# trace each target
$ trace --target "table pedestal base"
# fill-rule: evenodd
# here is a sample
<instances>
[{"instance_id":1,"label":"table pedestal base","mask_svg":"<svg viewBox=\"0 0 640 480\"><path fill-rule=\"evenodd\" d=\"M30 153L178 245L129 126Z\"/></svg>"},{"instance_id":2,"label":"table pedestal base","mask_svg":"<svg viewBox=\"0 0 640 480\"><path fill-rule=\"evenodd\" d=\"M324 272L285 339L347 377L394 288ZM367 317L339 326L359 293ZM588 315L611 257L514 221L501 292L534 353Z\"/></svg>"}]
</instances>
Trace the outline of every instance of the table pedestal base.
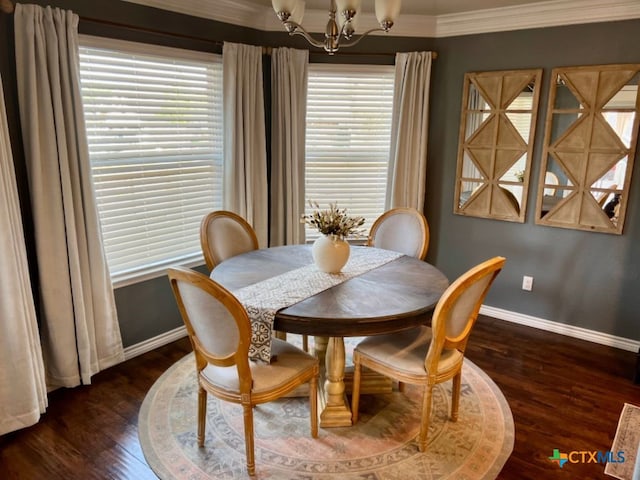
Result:
<instances>
[{"instance_id":1,"label":"table pedestal base","mask_svg":"<svg viewBox=\"0 0 640 480\"><path fill-rule=\"evenodd\" d=\"M319 416L319 426L323 428L340 427L347 427L352 426L352 414L349 405L346 400L340 405L323 405L325 402L325 397L323 395L319 397L321 412Z\"/></svg>"},{"instance_id":2,"label":"table pedestal base","mask_svg":"<svg viewBox=\"0 0 640 480\"><path fill-rule=\"evenodd\" d=\"M345 394L344 376L345 372L345 351L343 337L316 337L316 353L322 366L323 362L325 367L321 373L319 393L320 427L340 427L352 425L351 410Z\"/></svg>"},{"instance_id":3,"label":"table pedestal base","mask_svg":"<svg viewBox=\"0 0 640 480\"><path fill-rule=\"evenodd\" d=\"M391 393L394 388L394 383L390 378L363 367L361 374L360 390L361 394L378 394ZM345 372L344 380L345 390L349 395L352 391L353 387L353 366L347 366Z\"/></svg>"},{"instance_id":4,"label":"table pedestal base","mask_svg":"<svg viewBox=\"0 0 640 480\"><path fill-rule=\"evenodd\" d=\"M352 369L346 370L345 365L345 354L344 341L342 337L315 337L315 352L325 369L321 369L321 375L318 392L320 417L320 427L343 427L352 425L352 414L346 394L347 391L351 391L352 383ZM361 392L366 394L387 393L392 392L392 380L371 371L363 371L361 379Z\"/></svg>"}]
</instances>

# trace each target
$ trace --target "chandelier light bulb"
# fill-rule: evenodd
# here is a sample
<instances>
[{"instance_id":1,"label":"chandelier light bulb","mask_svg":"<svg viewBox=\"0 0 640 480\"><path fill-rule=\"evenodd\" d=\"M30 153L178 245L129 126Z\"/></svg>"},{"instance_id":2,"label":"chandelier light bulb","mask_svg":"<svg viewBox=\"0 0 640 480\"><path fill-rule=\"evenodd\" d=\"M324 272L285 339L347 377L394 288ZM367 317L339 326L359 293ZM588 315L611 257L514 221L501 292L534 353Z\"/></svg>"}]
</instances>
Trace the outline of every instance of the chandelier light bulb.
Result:
<instances>
[{"instance_id":1,"label":"chandelier light bulb","mask_svg":"<svg viewBox=\"0 0 640 480\"><path fill-rule=\"evenodd\" d=\"M401 0L375 0L375 9L376 15L378 22L382 25L389 24L393 25L400 12Z\"/></svg>"},{"instance_id":2,"label":"chandelier light bulb","mask_svg":"<svg viewBox=\"0 0 640 480\"><path fill-rule=\"evenodd\" d=\"M285 12L291 14L296 6L299 0L272 0L272 7L276 13Z\"/></svg>"},{"instance_id":3,"label":"chandelier light bulb","mask_svg":"<svg viewBox=\"0 0 640 480\"><path fill-rule=\"evenodd\" d=\"M306 4L305 0L298 0L292 10L291 15L289 20L294 22L298 24L301 24L304 16Z\"/></svg>"}]
</instances>

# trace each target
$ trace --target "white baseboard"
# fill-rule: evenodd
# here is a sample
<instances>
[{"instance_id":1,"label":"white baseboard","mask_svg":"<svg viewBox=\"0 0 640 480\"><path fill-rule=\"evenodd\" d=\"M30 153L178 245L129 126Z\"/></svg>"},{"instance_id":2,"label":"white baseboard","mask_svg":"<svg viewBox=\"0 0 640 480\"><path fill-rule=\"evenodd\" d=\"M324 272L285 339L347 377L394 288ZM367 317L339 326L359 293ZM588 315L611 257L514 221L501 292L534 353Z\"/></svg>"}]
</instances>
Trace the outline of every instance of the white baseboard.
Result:
<instances>
[{"instance_id":1,"label":"white baseboard","mask_svg":"<svg viewBox=\"0 0 640 480\"><path fill-rule=\"evenodd\" d=\"M574 326L559 323L494 307L483 305L480 310L480 313L494 318L528 326L539 329L572 337L629 351L638 352L640 345L640 341L629 339Z\"/></svg>"},{"instance_id":2,"label":"white baseboard","mask_svg":"<svg viewBox=\"0 0 640 480\"><path fill-rule=\"evenodd\" d=\"M186 326L181 326L152 338L125 348L124 351L125 361L143 354L187 336Z\"/></svg>"},{"instance_id":3,"label":"white baseboard","mask_svg":"<svg viewBox=\"0 0 640 480\"><path fill-rule=\"evenodd\" d=\"M494 318L576 338L637 353L640 348L640 341L615 336L583 328L559 323L494 307L482 305L480 313ZM125 361L187 336L186 328L182 326L124 349Z\"/></svg>"}]
</instances>

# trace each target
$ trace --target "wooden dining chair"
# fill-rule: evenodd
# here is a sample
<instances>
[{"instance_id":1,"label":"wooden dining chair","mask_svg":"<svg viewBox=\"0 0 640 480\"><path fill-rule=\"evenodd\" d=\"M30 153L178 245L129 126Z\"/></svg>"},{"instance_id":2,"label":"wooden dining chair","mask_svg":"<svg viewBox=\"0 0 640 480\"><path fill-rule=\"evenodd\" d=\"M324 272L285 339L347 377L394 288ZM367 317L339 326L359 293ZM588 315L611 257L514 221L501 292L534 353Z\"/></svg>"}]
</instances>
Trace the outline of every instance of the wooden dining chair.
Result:
<instances>
[{"instance_id":1,"label":"wooden dining chair","mask_svg":"<svg viewBox=\"0 0 640 480\"><path fill-rule=\"evenodd\" d=\"M399 207L386 211L373 222L368 238L367 245L379 248L396 251L423 260L426 256L429 243L429 227L426 219L422 213L413 208Z\"/></svg>"},{"instance_id":2,"label":"wooden dining chair","mask_svg":"<svg viewBox=\"0 0 640 480\"><path fill-rule=\"evenodd\" d=\"M317 406L317 385L319 366L317 358L284 341L274 338L272 342L272 354L274 359L269 365L248 360L251 337L251 324L245 309L235 296L220 285L206 276L186 268L174 268L167 270L171 285L194 351L198 383L197 441L199 447L204 447L206 416L207 392L222 400L241 404L243 409L247 469L250 475L255 474L253 406L285 396L303 383L309 383L309 394L311 434L315 439L318 433Z\"/></svg>"},{"instance_id":3,"label":"wooden dining chair","mask_svg":"<svg viewBox=\"0 0 640 480\"><path fill-rule=\"evenodd\" d=\"M244 218L230 211L218 210L207 214L201 222L200 233L201 245L207 267L211 270L218 264L230 257L259 248L257 237L253 228Z\"/></svg>"},{"instance_id":4,"label":"wooden dining chair","mask_svg":"<svg viewBox=\"0 0 640 480\"><path fill-rule=\"evenodd\" d=\"M421 453L426 450L432 399L432 388L437 384L453 378L451 417L452 421L457 421L461 382L461 375L465 349L472 329L483 301L493 281L501 270L505 262L504 257L495 257L480 264L465 273L449 286L437 304L433 315L431 327L423 326L393 334L368 337L357 345L353 352L354 370L352 401L352 418L354 425L358 419L361 373L363 366L403 383L423 386L423 396L420 431L418 437L418 446Z\"/></svg>"}]
</instances>

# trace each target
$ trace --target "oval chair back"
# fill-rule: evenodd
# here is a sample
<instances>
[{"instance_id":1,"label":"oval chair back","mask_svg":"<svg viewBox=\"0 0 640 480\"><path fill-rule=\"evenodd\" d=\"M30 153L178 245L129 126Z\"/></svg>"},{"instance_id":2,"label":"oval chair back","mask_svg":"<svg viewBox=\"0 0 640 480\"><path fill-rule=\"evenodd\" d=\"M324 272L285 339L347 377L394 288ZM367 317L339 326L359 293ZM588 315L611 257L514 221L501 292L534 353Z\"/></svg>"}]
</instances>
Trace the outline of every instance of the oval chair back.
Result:
<instances>
[{"instance_id":1,"label":"oval chair back","mask_svg":"<svg viewBox=\"0 0 640 480\"><path fill-rule=\"evenodd\" d=\"M253 228L244 218L232 212L220 210L207 214L201 222L200 235L201 245L207 267L211 270L218 264L230 257L259 248L257 237Z\"/></svg>"},{"instance_id":2,"label":"oval chair back","mask_svg":"<svg viewBox=\"0 0 640 480\"><path fill-rule=\"evenodd\" d=\"M426 256L429 243L429 229L427 221L423 214L414 208L401 207L392 209L387 211L377 218L371 227L367 244L374 247L395 251L423 260Z\"/></svg>"},{"instance_id":3,"label":"oval chair back","mask_svg":"<svg viewBox=\"0 0 640 480\"><path fill-rule=\"evenodd\" d=\"M237 366L240 381L239 390L244 393L248 393L251 385L251 373L248 362L249 347L251 335L250 321L245 309L236 297L219 284L203 274L184 268L169 269L169 277L175 297L195 354L197 371L201 372L208 364L223 367Z\"/></svg>"},{"instance_id":4,"label":"oval chair back","mask_svg":"<svg viewBox=\"0 0 640 480\"><path fill-rule=\"evenodd\" d=\"M431 328L432 332L431 341L425 361L425 369L430 372L438 371L438 364L442 361L442 356L454 351L460 355L464 354L469 337L478 315L479 311L492 283L503 267L506 260L502 257L494 257L470 269L455 280L444 293L437 305L432 317Z\"/></svg>"}]
</instances>

